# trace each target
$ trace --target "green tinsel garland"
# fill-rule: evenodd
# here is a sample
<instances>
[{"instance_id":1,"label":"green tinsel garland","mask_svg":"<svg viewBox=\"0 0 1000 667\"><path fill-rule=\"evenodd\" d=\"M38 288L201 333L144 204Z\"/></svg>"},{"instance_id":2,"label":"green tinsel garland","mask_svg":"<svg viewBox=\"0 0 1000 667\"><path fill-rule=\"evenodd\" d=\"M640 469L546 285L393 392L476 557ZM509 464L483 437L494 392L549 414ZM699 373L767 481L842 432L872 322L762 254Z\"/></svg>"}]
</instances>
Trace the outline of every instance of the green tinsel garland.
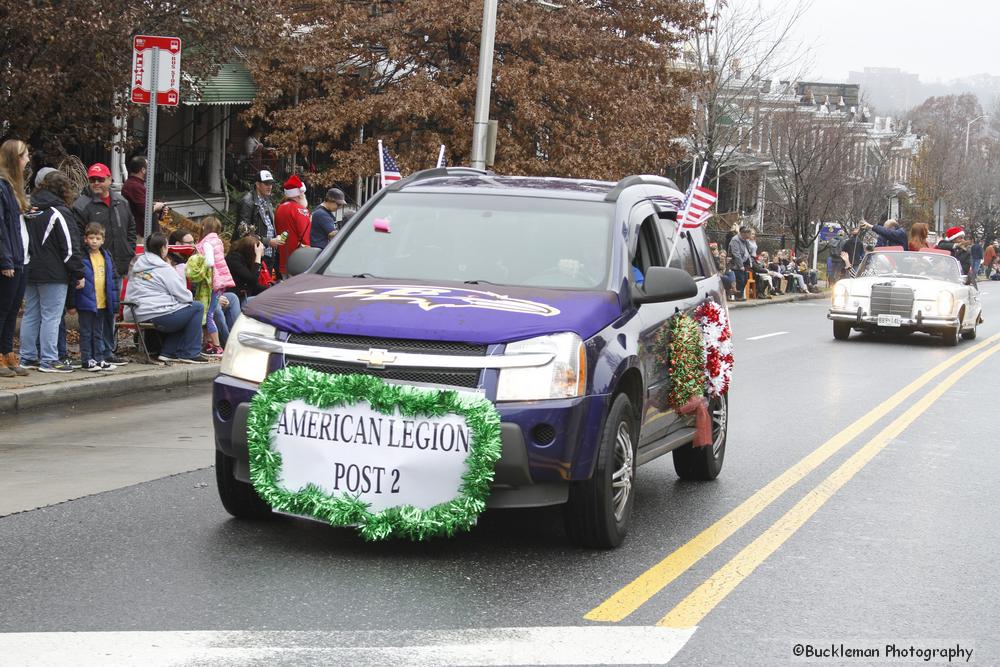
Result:
<instances>
[{"instance_id":1,"label":"green tinsel garland","mask_svg":"<svg viewBox=\"0 0 1000 667\"><path fill-rule=\"evenodd\" d=\"M257 492L272 508L293 514L313 516L336 526L356 526L366 541L400 537L421 540L436 536L451 536L458 531L471 529L484 509L494 475L494 467L501 454L500 419L495 407L485 399L470 402L453 391L423 389L389 384L376 377L361 375L331 375L300 367L290 367L268 375L251 403L248 419L248 439L251 481ZM407 417L421 416L438 417L448 414L461 415L470 429L471 445L458 494L454 499L425 510L408 505L388 508L377 513L369 512L367 503L346 493L334 496L311 484L298 491L289 491L277 485L282 463L280 454L271 448L271 432L286 404L296 398L320 409L366 401L378 412L393 414L394 408Z\"/></svg>"},{"instance_id":2,"label":"green tinsel garland","mask_svg":"<svg viewBox=\"0 0 1000 667\"><path fill-rule=\"evenodd\" d=\"M686 405L691 398L704 392L705 376L703 354L703 340L701 330L696 321L686 314L680 313L671 318L669 325L669 374L671 383L667 403L676 410Z\"/></svg>"}]
</instances>

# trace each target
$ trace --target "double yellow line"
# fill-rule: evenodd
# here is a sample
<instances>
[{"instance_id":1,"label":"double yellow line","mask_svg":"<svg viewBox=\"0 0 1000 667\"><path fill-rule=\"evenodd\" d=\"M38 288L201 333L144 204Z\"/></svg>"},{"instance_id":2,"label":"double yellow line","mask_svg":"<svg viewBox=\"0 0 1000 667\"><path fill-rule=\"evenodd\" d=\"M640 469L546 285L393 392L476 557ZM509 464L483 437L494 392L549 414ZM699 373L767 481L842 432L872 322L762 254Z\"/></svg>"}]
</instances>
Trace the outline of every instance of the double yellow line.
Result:
<instances>
[{"instance_id":1,"label":"double yellow line","mask_svg":"<svg viewBox=\"0 0 1000 667\"><path fill-rule=\"evenodd\" d=\"M811 491L788 512L683 600L659 621L658 625L682 628L694 627L744 579L814 514L828 499L945 392L970 370L1000 350L1000 346L992 346L1000 337L996 334L982 342L950 357L922 375L829 440L762 488L730 512L586 614L584 618L592 621L615 622L623 620L741 528L794 485L886 415L949 369L971 356L981 352L947 377L873 438Z\"/></svg>"}]
</instances>

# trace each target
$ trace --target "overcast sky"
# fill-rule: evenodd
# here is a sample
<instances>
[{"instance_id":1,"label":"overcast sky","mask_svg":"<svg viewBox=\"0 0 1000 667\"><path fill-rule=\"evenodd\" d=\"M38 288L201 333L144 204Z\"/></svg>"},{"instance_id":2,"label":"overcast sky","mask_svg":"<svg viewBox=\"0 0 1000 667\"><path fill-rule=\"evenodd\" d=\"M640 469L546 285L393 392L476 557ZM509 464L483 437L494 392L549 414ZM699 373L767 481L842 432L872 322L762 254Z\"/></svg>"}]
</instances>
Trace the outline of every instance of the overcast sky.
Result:
<instances>
[{"instance_id":1,"label":"overcast sky","mask_svg":"<svg viewBox=\"0 0 1000 667\"><path fill-rule=\"evenodd\" d=\"M990 0L814 0L799 25L797 31L799 39L812 47L813 75L828 81L847 81L848 71L861 71L865 67L896 67L919 76L922 82L944 81L980 73L1000 75L1000 3ZM789 0L760 0L764 7L782 10L795 3ZM734 3L756 4L756 0L730 0Z\"/></svg>"}]
</instances>

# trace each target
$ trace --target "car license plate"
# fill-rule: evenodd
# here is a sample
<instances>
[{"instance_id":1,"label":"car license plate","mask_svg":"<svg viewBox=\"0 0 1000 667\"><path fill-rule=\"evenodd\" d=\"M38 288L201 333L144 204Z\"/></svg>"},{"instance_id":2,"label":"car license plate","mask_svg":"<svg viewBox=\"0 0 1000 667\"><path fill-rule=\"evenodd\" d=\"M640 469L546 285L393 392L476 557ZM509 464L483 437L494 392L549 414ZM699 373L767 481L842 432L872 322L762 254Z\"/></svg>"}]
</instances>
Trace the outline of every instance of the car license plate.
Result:
<instances>
[{"instance_id":1,"label":"car license plate","mask_svg":"<svg viewBox=\"0 0 1000 667\"><path fill-rule=\"evenodd\" d=\"M901 315L894 315L880 314L877 318L877 325L884 327L901 327Z\"/></svg>"}]
</instances>

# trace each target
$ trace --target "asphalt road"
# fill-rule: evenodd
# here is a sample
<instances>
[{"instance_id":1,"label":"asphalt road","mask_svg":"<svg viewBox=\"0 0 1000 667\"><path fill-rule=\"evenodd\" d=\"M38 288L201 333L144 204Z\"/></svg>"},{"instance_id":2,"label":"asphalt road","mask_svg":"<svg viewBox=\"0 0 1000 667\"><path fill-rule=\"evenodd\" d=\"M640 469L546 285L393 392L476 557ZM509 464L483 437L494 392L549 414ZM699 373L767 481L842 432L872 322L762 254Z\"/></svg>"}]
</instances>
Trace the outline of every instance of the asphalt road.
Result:
<instances>
[{"instance_id":1,"label":"asphalt road","mask_svg":"<svg viewBox=\"0 0 1000 667\"><path fill-rule=\"evenodd\" d=\"M259 524L232 520L218 504L212 468L152 480L130 480L120 471L141 441L152 468L180 444L210 455L207 394L159 395L116 408L117 424L143 424L153 436L134 442L119 463L106 451L121 439L106 437L107 415L83 405L72 414L75 447L94 447L100 458L73 453L102 493L0 518L0 664L608 664L771 665L806 660L810 651L828 652L817 664L884 664L889 643L903 663L947 664L947 656L923 660L929 649L971 650L975 664L1000 664L995 624L1000 585L994 577L1000 527L992 502L1000 481L1000 454L994 445L995 397L1000 389L1000 336L1000 288L983 284L985 322L977 339L949 349L927 335L889 341L855 335L847 342L834 342L822 300L733 311L737 364L731 394L729 443L723 475L713 483L680 483L667 456L640 469L633 528L624 546L612 552L591 552L568 546L558 510L487 512L472 533L427 543L365 543L352 532L290 517ZM30 451L67 436L66 416L52 413L34 420L28 415L1 422L4 458L32 436ZM86 493L57 485L52 503ZM164 474L200 466L173 458ZM27 488L22 485L0 487L0 501ZM51 482L43 473L34 481L44 497Z\"/></svg>"}]
</instances>

